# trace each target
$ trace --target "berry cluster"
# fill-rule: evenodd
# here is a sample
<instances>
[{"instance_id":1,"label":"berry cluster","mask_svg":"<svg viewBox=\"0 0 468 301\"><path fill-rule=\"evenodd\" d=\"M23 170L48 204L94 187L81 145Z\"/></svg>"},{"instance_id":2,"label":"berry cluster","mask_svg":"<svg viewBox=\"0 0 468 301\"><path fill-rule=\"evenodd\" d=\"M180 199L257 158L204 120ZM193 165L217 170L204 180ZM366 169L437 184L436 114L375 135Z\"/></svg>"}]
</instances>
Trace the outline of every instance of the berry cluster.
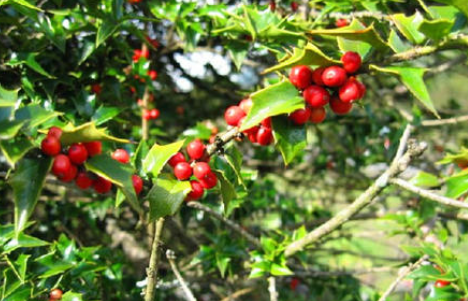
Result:
<instances>
[{"instance_id":1,"label":"berry cluster","mask_svg":"<svg viewBox=\"0 0 468 301\"><path fill-rule=\"evenodd\" d=\"M185 156L183 153L179 152L172 156L168 163L173 169L175 177L179 180L188 180L194 176L197 180L193 179L190 182L192 188L191 192L187 195L186 201L199 200L203 195L205 189L210 189L216 186L217 182L217 177L207 162L209 162L210 158L206 152L206 147L201 140L196 139L187 145L186 150L188 156L191 160L188 163Z\"/></svg>"},{"instance_id":2,"label":"berry cluster","mask_svg":"<svg viewBox=\"0 0 468 301\"><path fill-rule=\"evenodd\" d=\"M306 108L297 110L288 116L295 124L300 125L304 124L308 121L315 123L320 123L325 119L326 115L325 105L329 103L332 111L336 114L341 115L346 114L351 111L353 102L360 99L365 95L366 89L364 85L352 75L358 71L361 65L361 58L359 54L350 51L345 53L341 59L343 67L338 66L320 67L312 71L308 66L302 65L292 67L289 77L292 84L301 91L306 103Z\"/></svg>"},{"instance_id":3,"label":"berry cluster","mask_svg":"<svg viewBox=\"0 0 468 301\"><path fill-rule=\"evenodd\" d=\"M271 118L267 118L258 125L248 129L244 131L248 138L253 144L257 143L264 146L271 144L273 141L273 133L271 123ZM252 98L246 98L241 101L237 106L230 106L225 112L224 117L227 124L231 126L237 127L241 126L247 114L249 113L252 106Z\"/></svg>"},{"instance_id":4,"label":"berry cluster","mask_svg":"<svg viewBox=\"0 0 468 301\"><path fill-rule=\"evenodd\" d=\"M290 4L291 11L293 12L297 12L298 8L299 8L299 4L297 2L293 1ZM274 0L270 0L269 5L270 11L275 12L276 10L276 1Z\"/></svg>"},{"instance_id":5,"label":"berry cluster","mask_svg":"<svg viewBox=\"0 0 468 301\"><path fill-rule=\"evenodd\" d=\"M349 24L348 20L346 19L344 19L340 18L342 19L337 19L335 22L335 26L339 28L348 26Z\"/></svg>"},{"instance_id":6,"label":"berry cluster","mask_svg":"<svg viewBox=\"0 0 468 301\"><path fill-rule=\"evenodd\" d=\"M62 133L62 129L55 127L49 129L47 136L41 141L41 149L44 154L54 157L52 168L52 173L58 177L62 182L70 182L74 180L76 185L81 189L87 189L92 186L97 193L106 193L110 191L112 187L112 183L108 180L88 172L84 168L83 164L88 158L102 153L102 145L100 141L95 141L80 143L74 143L65 152L62 152L62 146L60 140ZM129 163L129 155L124 149L118 149L112 154L112 158L123 163ZM143 187L143 180L138 176L133 174L132 179L136 194L140 193Z\"/></svg>"},{"instance_id":7,"label":"berry cluster","mask_svg":"<svg viewBox=\"0 0 468 301\"><path fill-rule=\"evenodd\" d=\"M49 294L49 301L57 301L62 299L63 291L57 288L52 290L51 290Z\"/></svg>"}]
</instances>

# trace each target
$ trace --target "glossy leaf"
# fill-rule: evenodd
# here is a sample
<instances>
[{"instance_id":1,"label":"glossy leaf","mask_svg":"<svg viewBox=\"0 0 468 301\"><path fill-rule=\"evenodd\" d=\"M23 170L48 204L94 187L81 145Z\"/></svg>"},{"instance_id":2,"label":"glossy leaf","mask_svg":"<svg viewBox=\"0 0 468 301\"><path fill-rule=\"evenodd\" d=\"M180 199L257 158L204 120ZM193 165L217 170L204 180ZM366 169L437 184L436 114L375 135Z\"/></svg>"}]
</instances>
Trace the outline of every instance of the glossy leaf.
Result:
<instances>
[{"instance_id":1,"label":"glossy leaf","mask_svg":"<svg viewBox=\"0 0 468 301\"><path fill-rule=\"evenodd\" d=\"M426 188L436 187L440 185L438 178L435 175L421 171L409 181L416 186L423 187L428 187Z\"/></svg>"},{"instance_id":2,"label":"glossy leaf","mask_svg":"<svg viewBox=\"0 0 468 301\"><path fill-rule=\"evenodd\" d=\"M364 41L350 39L345 37L340 37L340 35L337 39L338 45L340 49L343 53L349 51L353 51L359 53L362 58L365 58L367 54L368 54L372 47L372 44L368 43ZM355 30L364 30L366 27L359 22L355 20L354 20L347 28Z\"/></svg>"},{"instance_id":3,"label":"glossy leaf","mask_svg":"<svg viewBox=\"0 0 468 301\"><path fill-rule=\"evenodd\" d=\"M48 73L36 60L36 54L32 53L21 53L16 57L13 58L6 64L11 66L15 66L23 64L30 68L36 72L46 77L51 79L55 78L55 77Z\"/></svg>"},{"instance_id":4,"label":"glossy leaf","mask_svg":"<svg viewBox=\"0 0 468 301\"><path fill-rule=\"evenodd\" d=\"M32 248L44 246L48 245L49 243L43 240L21 233L17 236L17 237L10 240L4 247L4 251L5 253L9 253L19 248Z\"/></svg>"},{"instance_id":5,"label":"glossy leaf","mask_svg":"<svg viewBox=\"0 0 468 301\"><path fill-rule=\"evenodd\" d=\"M13 167L14 167L19 160L30 150L36 146L26 137L19 137L21 138L16 137L15 139L10 140L6 140L0 141L0 149L8 163Z\"/></svg>"},{"instance_id":6,"label":"glossy leaf","mask_svg":"<svg viewBox=\"0 0 468 301\"><path fill-rule=\"evenodd\" d=\"M15 105L17 100L17 98L18 90L8 90L4 89L0 84L0 108L3 107L10 107Z\"/></svg>"},{"instance_id":7,"label":"glossy leaf","mask_svg":"<svg viewBox=\"0 0 468 301\"><path fill-rule=\"evenodd\" d=\"M5 121L0 121L0 140L4 140L11 139L16 135L21 128L25 122L26 121L17 120L9 121L7 120L3 120Z\"/></svg>"},{"instance_id":8,"label":"glossy leaf","mask_svg":"<svg viewBox=\"0 0 468 301\"><path fill-rule=\"evenodd\" d=\"M28 219L32 213L35 207L45 181L46 176L51 166L52 160L49 158L42 158L41 160L25 159L20 161L15 172L8 182L12 185L15 205L15 231L17 237L24 228Z\"/></svg>"},{"instance_id":9,"label":"glossy leaf","mask_svg":"<svg viewBox=\"0 0 468 301\"><path fill-rule=\"evenodd\" d=\"M120 21L114 20L110 18L107 18L103 20L101 24L99 24L96 37L96 48L98 47L109 37L117 30L120 25Z\"/></svg>"},{"instance_id":10,"label":"glossy leaf","mask_svg":"<svg viewBox=\"0 0 468 301\"><path fill-rule=\"evenodd\" d=\"M154 144L149 151L142 163L143 169L145 173L151 173L153 177L157 177L164 166L168 162L170 158L180 150L184 143L184 140L182 140L166 145L162 145Z\"/></svg>"},{"instance_id":11,"label":"glossy leaf","mask_svg":"<svg viewBox=\"0 0 468 301\"><path fill-rule=\"evenodd\" d=\"M418 29L421 25L424 20L422 15L418 11L413 15L408 17L403 14L396 14L392 16L392 19L395 24L400 32L410 41L415 44L420 44L425 40L425 36Z\"/></svg>"},{"instance_id":12,"label":"glossy leaf","mask_svg":"<svg viewBox=\"0 0 468 301\"><path fill-rule=\"evenodd\" d=\"M126 139L117 138L106 134L106 128L97 128L95 122L89 122L76 127L71 124L69 124L62 129L62 133L61 140L62 145L68 145L79 142L100 141L108 141L122 143L129 143L130 141Z\"/></svg>"},{"instance_id":13,"label":"glossy leaf","mask_svg":"<svg viewBox=\"0 0 468 301\"><path fill-rule=\"evenodd\" d=\"M287 80L284 80L276 84L270 86L251 95L253 105L249 113L246 117L239 131L243 131L259 124L263 120L269 117L284 114L290 113L305 106L304 99L299 94L296 88Z\"/></svg>"},{"instance_id":14,"label":"glossy leaf","mask_svg":"<svg viewBox=\"0 0 468 301\"><path fill-rule=\"evenodd\" d=\"M394 52L398 53L406 51L410 49L412 47L409 45L406 44L408 43L404 43L398 34L392 29L390 32L387 43L391 47Z\"/></svg>"},{"instance_id":15,"label":"glossy leaf","mask_svg":"<svg viewBox=\"0 0 468 301\"><path fill-rule=\"evenodd\" d=\"M82 301L83 299L81 294L70 291L68 291L62 296L61 301Z\"/></svg>"},{"instance_id":16,"label":"glossy leaf","mask_svg":"<svg viewBox=\"0 0 468 301\"><path fill-rule=\"evenodd\" d=\"M275 143L276 147L280 150L284 161L287 166L295 157L304 150L307 145L307 141L306 128L303 126L296 126L291 123L287 118L276 118L273 120L273 124Z\"/></svg>"},{"instance_id":17,"label":"glossy leaf","mask_svg":"<svg viewBox=\"0 0 468 301\"><path fill-rule=\"evenodd\" d=\"M442 19L436 20L425 20L419 25L418 30L422 33L427 37L433 40L438 41L442 39L449 34L454 24L454 20Z\"/></svg>"},{"instance_id":18,"label":"glossy leaf","mask_svg":"<svg viewBox=\"0 0 468 301\"><path fill-rule=\"evenodd\" d=\"M233 170L237 177L238 183L239 184L244 186L245 189L245 184L242 177L241 170L243 156L241 152L235 147L231 147L231 148L227 150L224 156L226 160Z\"/></svg>"},{"instance_id":19,"label":"glossy leaf","mask_svg":"<svg viewBox=\"0 0 468 301\"><path fill-rule=\"evenodd\" d=\"M446 196L452 198L457 198L468 192L468 174L464 174L466 175L458 176L454 176L447 179L445 183L447 187Z\"/></svg>"},{"instance_id":20,"label":"glossy leaf","mask_svg":"<svg viewBox=\"0 0 468 301\"><path fill-rule=\"evenodd\" d=\"M96 125L97 126L98 126L110 120L119 114L121 111L119 108L115 107L108 107L100 106L95 112L93 116L92 115L92 119Z\"/></svg>"},{"instance_id":21,"label":"glossy leaf","mask_svg":"<svg viewBox=\"0 0 468 301\"><path fill-rule=\"evenodd\" d=\"M166 179L157 179L154 183L154 185L147 195L147 199L149 200L150 208L149 216L150 220L155 220L159 218L172 215L176 213L183 202L186 196L191 190L191 186L189 181L181 181Z\"/></svg>"},{"instance_id":22,"label":"glossy leaf","mask_svg":"<svg viewBox=\"0 0 468 301\"><path fill-rule=\"evenodd\" d=\"M276 263L272 263L270 270L270 273L275 276L282 276L291 275L294 273L285 265L281 265Z\"/></svg>"},{"instance_id":23,"label":"glossy leaf","mask_svg":"<svg viewBox=\"0 0 468 301\"><path fill-rule=\"evenodd\" d=\"M447 4L447 5L451 5L457 8L467 17L468 17L468 2L464 0L434 0L437 2Z\"/></svg>"},{"instance_id":24,"label":"glossy leaf","mask_svg":"<svg viewBox=\"0 0 468 301\"><path fill-rule=\"evenodd\" d=\"M237 198L237 194L235 189L232 183L228 180L223 172L219 170L214 171L218 179L218 181L220 185L220 191L224 206L224 212L226 213L228 208L231 201Z\"/></svg>"},{"instance_id":25,"label":"glossy leaf","mask_svg":"<svg viewBox=\"0 0 468 301\"><path fill-rule=\"evenodd\" d=\"M53 111L46 110L39 105L33 104L25 106L19 109L15 112L15 120L20 121L26 121L26 127L30 129L36 127L53 118L61 115L61 113Z\"/></svg>"}]
</instances>

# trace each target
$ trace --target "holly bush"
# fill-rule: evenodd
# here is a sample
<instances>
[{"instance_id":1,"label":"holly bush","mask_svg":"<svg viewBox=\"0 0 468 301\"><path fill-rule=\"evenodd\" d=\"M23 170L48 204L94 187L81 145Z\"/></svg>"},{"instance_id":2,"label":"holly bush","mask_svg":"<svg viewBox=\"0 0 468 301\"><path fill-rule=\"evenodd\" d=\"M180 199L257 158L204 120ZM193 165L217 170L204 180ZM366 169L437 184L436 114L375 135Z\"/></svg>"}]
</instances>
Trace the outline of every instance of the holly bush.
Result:
<instances>
[{"instance_id":1,"label":"holly bush","mask_svg":"<svg viewBox=\"0 0 468 301\"><path fill-rule=\"evenodd\" d=\"M465 197L468 191L467 96L468 2L461 0L360 0L296 1L65 0L0 0L0 299L5 301L42 300L329 300L464 300L468 297L467 220Z\"/></svg>"}]
</instances>

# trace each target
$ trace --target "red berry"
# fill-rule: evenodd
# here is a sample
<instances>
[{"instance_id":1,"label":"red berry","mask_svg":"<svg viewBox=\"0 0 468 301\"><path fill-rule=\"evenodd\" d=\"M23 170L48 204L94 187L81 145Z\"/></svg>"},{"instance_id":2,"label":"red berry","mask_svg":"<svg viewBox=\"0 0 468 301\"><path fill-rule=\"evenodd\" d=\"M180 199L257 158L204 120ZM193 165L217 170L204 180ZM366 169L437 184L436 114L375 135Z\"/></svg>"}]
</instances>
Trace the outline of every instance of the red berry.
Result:
<instances>
[{"instance_id":1,"label":"red berry","mask_svg":"<svg viewBox=\"0 0 468 301\"><path fill-rule=\"evenodd\" d=\"M152 119L151 118L151 111L147 109L143 109L142 114L143 119L148 120Z\"/></svg>"},{"instance_id":2,"label":"red berry","mask_svg":"<svg viewBox=\"0 0 468 301\"><path fill-rule=\"evenodd\" d=\"M338 27L344 27L348 25L348 21L345 19L337 19L335 23L335 26Z\"/></svg>"},{"instance_id":3,"label":"red berry","mask_svg":"<svg viewBox=\"0 0 468 301\"><path fill-rule=\"evenodd\" d=\"M142 50L141 51L141 56L147 59L149 58L149 53L148 49L144 49Z\"/></svg>"},{"instance_id":4,"label":"red berry","mask_svg":"<svg viewBox=\"0 0 468 301\"><path fill-rule=\"evenodd\" d=\"M70 168L72 164L67 156L63 154L58 154L55 158L52 167L52 171L56 176L60 178L64 177L64 175L68 173Z\"/></svg>"},{"instance_id":5,"label":"red berry","mask_svg":"<svg viewBox=\"0 0 468 301\"><path fill-rule=\"evenodd\" d=\"M323 86L324 86L324 84L322 78L323 71L327 68L323 67L320 67L320 68L315 69L312 74L312 77L313 81L316 85Z\"/></svg>"},{"instance_id":6,"label":"red berry","mask_svg":"<svg viewBox=\"0 0 468 301\"><path fill-rule=\"evenodd\" d=\"M197 160L203 157L205 150L205 146L201 141L200 139L195 139L187 145L187 152L190 158L194 160Z\"/></svg>"},{"instance_id":7,"label":"red berry","mask_svg":"<svg viewBox=\"0 0 468 301\"><path fill-rule=\"evenodd\" d=\"M241 110L245 112L245 114L248 114L250 111L253 104L253 102L251 98L250 97L245 99L243 99L239 104L239 108L240 106Z\"/></svg>"},{"instance_id":8,"label":"red berry","mask_svg":"<svg viewBox=\"0 0 468 301\"><path fill-rule=\"evenodd\" d=\"M138 62L140 58L142 53L140 49L135 49L134 52L134 54L132 58L133 62L137 63Z\"/></svg>"},{"instance_id":9,"label":"red berry","mask_svg":"<svg viewBox=\"0 0 468 301\"><path fill-rule=\"evenodd\" d=\"M91 91L95 94L100 94L102 90L102 88L100 84L93 84L91 87Z\"/></svg>"},{"instance_id":10,"label":"red berry","mask_svg":"<svg viewBox=\"0 0 468 301\"><path fill-rule=\"evenodd\" d=\"M217 182L217 177L215 173L211 172L209 172L204 178L200 179L200 183L204 189L210 189L216 186Z\"/></svg>"},{"instance_id":11,"label":"red berry","mask_svg":"<svg viewBox=\"0 0 468 301\"><path fill-rule=\"evenodd\" d=\"M52 127L48 130L48 132L47 136L56 137L54 138L60 139L60 138L62 134L62 130L59 128L54 126Z\"/></svg>"},{"instance_id":12,"label":"red berry","mask_svg":"<svg viewBox=\"0 0 468 301\"><path fill-rule=\"evenodd\" d=\"M346 71L342 68L338 66L332 66L325 69L322 74L322 80L325 85L331 87L337 87L343 85L347 78L347 76Z\"/></svg>"},{"instance_id":13,"label":"red berry","mask_svg":"<svg viewBox=\"0 0 468 301\"><path fill-rule=\"evenodd\" d=\"M225 113L224 117L227 124L233 126L238 126L239 122L246 114L239 106L230 106L225 112Z\"/></svg>"},{"instance_id":14,"label":"red berry","mask_svg":"<svg viewBox=\"0 0 468 301\"><path fill-rule=\"evenodd\" d=\"M351 111L353 104L350 102L344 102L339 99L339 97L333 96L330 102L330 107L333 112L338 115L343 115L348 113Z\"/></svg>"},{"instance_id":15,"label":"red berry","mask_svg":"<svg viewBox=\"0 0 468 301\"><path fill-rule=\"evenodd\" d=\"M171 167L175 167L178 163L182 162L186 162L185 156L180 152L178 152L172 156L169 160L168 162Z\"/></svg>"},{"instance_id":16,"label":"red berry","mask_svg":"<svg viewBox=\"0 0 468 301\"><path fill-rule=\"evenodd\" d=\"M247 136L249 140L250 141L255 144L256 142L257 144L257 136L258 130L261 128L257 128L257 131L256 132L247 134Z\"/></svg>"},{"instance_id":17,"label":"red berry","mask_svg":"<svg viewBox=\"0 0 468 301\"><path fill-rule=\"evenodd\" d=\"M275 1L270 1L269 5L270 11L274 12L276 9L276 5Z\"/></svg>"},{"instance_id":18,"label":"red berry","mask_svg":"<svg viewBox=\"0 0 468 301\"><path fill-rule=\"evenodd\" d=\"M51 291L49 295L50 299L54 299L57 300L61 299L63 294L62 290L61 290L57 288Z\"/></svg>"},{"instance_id":19,"label":"red berry","mask_svg":"<svg viewBox=\"0 0 468 301\"><path fill-rule=\"evenodd\" d=\"M326 112L325 108L321 107L319 108L312 108L311 111L310 121L315 124L320 123L324 120L326 116Z\"/></svg>"},{"instance_id":20,"label":"red berry","mask_svg":"<svg viewBox=\"0 0 468 301\"><path fill-rule=\"evenodd\" d=\"M341 101L346 102L354 102L354 101L359 99L361 95L361 91L355 79L352 78L348 80L340 87L339 92L339 97Z\"/></svg>"},{"instance_id":21,"label":"red berry","mask_svg":"<svg viewBox=\"0 0 468 301\"><path fill-rule=\"evenodd\" d=\"M289 75L289 79L293 85L297 88L302 90L303 89L307 88L312 82L312 71L308 66L304 65L300 65L292 68Z\"/></svg>"},{"instance_id":22,"label":"red berry","mask_svg":"<svg viewBox=\"0 0 468 301\"><path fill-rule=\"evenodd\" d=\"M197 181L191 181L190 183L192 188L191 192L187 195L187 201L193 200L197 200L201 198L203 196L204 190L203 186Z\"/></svg>"},{"instance_id":23,"label":"red berry","mask_svg":"<svg viewBox=\"0 0 468 301\"><path fill-rule=\"evenodd\" d=\"M359 88L360 92L360 94L359 99L363 98L365 96L366 92L366 87L363 83L358 80L356 80L356 82Z\"/></svg>"},{"instance_id":24,"label":"red berry","mask_svg":"<svg viewBox=\"0 0 468 301\"><path fill-rule=\"evenodd\" d=\"M151 119L157 119L160 115L160 111L157 109L153 109L150 111L150 115Z\"/></svg>"},{"instance_id":25,"label":"red berry","mask_svg":"<svg viewBox=\"0 0 468 301\"><path fill-rule=\"evenodd\" d=\"M102 153L102 143L99 141L90 141L92 142L87 142L83 143L90 157L93 156L98 155Z\"/></svg>"},{"instance_id":26,"label":"red berry","mask_svg":"<svg viewBox=\"0 0 468 301\"><path fill-rule=\"evenodd\" d=\"M451 284L451 282L449 281L439 279L439 281L438 279L435 283L435 287L440 288L442 288Z\"/></svg>"},{"instance_id":27,"label":"red berry","mask_svg":"<svg viewBox=\"0 0 468 301\"><path fill-rule=\"evenodd\" d=\"M296 12L298 9L298 3L294 1L290 3L290 5L293 12Z\"/></svg>"},{"instance_id":28,"label":"red berry","mask_svg":"<svg viewBox=\"0 0 468 301\"><path fill-rule=\"evenodd\" d=\"M148 36L147 35L146 39L148 42L149 43L155 48L158 48L160 44L159 43L157 39L153 39Z\"/></svg>"},{"instance_id":29,"label":"red berry","mask_svg":"<svg viewBox=\"0 0 468 301\"><path fill-rule=\"evenodd\" d=\"M110 191L112 187L112 183L106 179L102 178L103 177L98 177L97 179L93 181L93 187L96 192L102 194L104 194Z\"/></svg>"},{"instance_id":30,"label":"red berry","mask_svg":"<svg viewBox=\"0 0 468 301\"><path fill-rule=\"evenodd\" d=\"M289 119L293 121L294 123L298 125L302 125L306 123L309 119L311 114L310 109L306 107L305 109L299 109L290 114Z\"/></svg>"},{"instance_id":31,"label":"red berry","mask_svg":"<svg viewBox=\"0 0 468 301\"><path fill-rule=\"evenodd\" d=\"M86 189L92 186L93 182L93 181L88 175L86 172L79 172L77 176L76 177L75 182L78 187L82 189Z\"/></svg>"},{"instance_id":32,"label":"red berry","mask_svg":"<svg viewBox=\"0 0 468 301\"><path fill-rule=\"evenodd\" d=\"M261 121L261 124L263 127L270 128L272 127L271 121L271 117L268 117Z\"/></svg>"},{"instance_id":33,"label":"red berry","mask_svg":"<svg viewBox=\"0 0 468 301\"><path fill-rule=\"evenodd\" d=\"M316 85L311 85L306 89L304 90L303 95L304 98L307 103L313 108L322 107L326 105L329 102L330 96L329 92L324 88Z\"/></svg>"},{"instance_id":34,"label":"red berry","mask_svg":"<svg viewBox=\"0 0 468 301\"><path fill-rule=\"evenodd\" d=\"M54 156L59 154L61 150L61 145L60 140L53 136L47 136L42 140L41 145L41 149L43 153L50 156Z\"/></svg>"},{"instance_id":35,"label":"red berry","mask_svg":"<svg viewBox=\"0 0 468 301\"><path fill-rule=\"evenodd\" d=\"M273 139L272 129L267 127L262 127L258 130L256 138L257 143L264 146L268 145L272 143Z\"/></svg>"},{"instance_id":36,"label":"red berry","mask_svg":"<svg viewBox=\"0 0 468 301\"><path fill-rule=\"evenodd\" d=\"M298 285L299 285L300 281L298 278L292 278L290 282L290 288L291 290L295 290Z\"/></svg>"},{"instance_id":37,"label":"red berry","mask_svg":"<svg viewBox=\"0 0 468 301\"><path fill-rule=\"evenodd\" d=\"M154 70L149 70L148 72L148 76L152 79L150 80L155 80L157 77L157 72Z\"/></svg>"},{"instance_id":38,"label":"red berry","mask_svg":"<svg viewBox=\"0 0 468 301\"><path fill-rule=\"evenodd\" d=\"M143 188L143 180L137 175L132 175L132 180L133 186L135 190L135 192L138 196L140 194Z\"/></svg>"},{"instance_id":39,"label":"red berry","mask_svg":"<svg viewBox=\"0 0 468 301\"><path fill-rule=\"evenodd\" d=\"M193 169L193 172L194 176L200 180L204 178L206 176L211 172L211 169L208 163L204 162L200 162L196 163Z\"/></svg>"},{"instance_id":40,"label":"red berry","mask_svg":"<svg viewBox=\"0 0 468 301\"><path fill-rule=\"evenodd\" d=\"M83 164L87 159L88 158L88 154L87 150L85 146L81 144L76 143L71 145L68 151L68 155L71 162L77 165Z\"/></svg>"},{"instance_id":41,"label":"red berry","mask_svg":"<svg viewBox=\"0 0 468 301\"><path fill-rule=\"evenodd\" d=\"M112 158L122 163L127 163L130 161L130 157L127 151L123 149L116 149L112 154Z\"/></svg>"},{"instance_id":42,"label":"red berry","mask_svg":"<svg viewBox=\"0 0 468 301\"><path fill-rule=\"evenodd\" d=\"M178 180L186 180L190 178L192 174L192 168L188 162L179 162L174 168L174 174Z\"/></svg>"},{"instance_id":43,"label":"red berry","mask_svg":"<svg viewBox=\"0 0 468 301\"><path fill-rule=\"evenodd\" d=\"M350 51L347 51L341 58L342 64L343 62L343 67L347 73L354 73L360 69L361 65L361 57L358 53Z\"/></svg>"},{"instance_id":44,"label":"red berry","mask_svg":"<svg viewBox=\"0 0 468 301\"><path fill-rule=\"evenodd\" d=\"M67 172L61 177L59 179L64 182L69 182L75 179L75 178L77 174L78 170L76 166L77 165L72 164L71 165Z\"/></svg>"}]
</instances>

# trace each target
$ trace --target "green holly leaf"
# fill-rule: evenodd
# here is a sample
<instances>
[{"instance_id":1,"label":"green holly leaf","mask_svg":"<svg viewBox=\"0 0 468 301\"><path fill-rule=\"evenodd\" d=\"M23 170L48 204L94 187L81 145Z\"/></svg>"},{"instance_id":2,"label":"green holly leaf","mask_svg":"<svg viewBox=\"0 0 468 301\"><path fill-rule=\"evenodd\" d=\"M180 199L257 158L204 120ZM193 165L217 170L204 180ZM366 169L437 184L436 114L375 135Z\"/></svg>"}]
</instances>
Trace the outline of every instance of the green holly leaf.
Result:
<instances>
[{"instance_id":1,"label":"green holly leaf","mask_svg":"<svg viewBox=\"0 0 468 301\"><path fill-rule=\"evenodd\" d=\"M13 189L13 193L15 206L15 232L17 237L25 227L28 219L32 213L35 207L45 181L46 176L51 166L52 160L51 158L43 158L40 160L24 159L20 161L15 172L8 182Z\"/></svg>"},{"instance_id":2,"label":"green holly leaf","mask_svg":"<svg viewBox=\"0 0 468 301\"><path fill-rule=\"evenodd\" d=\"M14 120L12 121L6 120L2 121L0 121L0 140L5 140L14 138L25 122L24 120Z\"/></svg>"},{"instance_id":3,"label":"green holly leaf","mask_svg":"<svg viewBox=\"0 0 468 301\"><path fill-rule=\"evenodd\" d=\"M70 145L74 143L82 142L99 141L108 141L120 143L130 143L130 141L126 139L117 138L106 134L106 128L97 128L95 122L89 122L76 127L70 123L65 126L62 130L62 135L60 140L63 145ZM42 131L40 132L46 133L46 131Z\"/></svg>"},{"instance_id":4,"label":"green holly leaf","mask_svg":"<svg viewBox=\"0 0 468 301\"><path fill-rule=\"evenodd\" d=\"M353 51L359 53L362 58L366 56L372 48L372 44L364 41L359 40L355 40L340 36L338 36L337 39L338 45L340 49L343 53L349 51ZM354 30L364 30L366 27L356 20L353 21L347 28Z\"/></svg>"},{"instance_id":5,"label":"green holly leaf","mask_svg":"<svg viewBox=\"0 0 468 301\"><path fill-rule=\"evenodd\" d=\"M299 109L304 108L305 104L304 100L300 95L297 89L288 80L284 80L276 84L267 87L251 95L253 105L249 113L246 117L239 131L243 131L257 125L266 118L282 114L287 114Z\"/></svg>"},{"instance_id":6,"label":"green holly leaf","mask_svg":"<svg viewBox=\"0 0 468 301\"><path fill-rule=\"evenodd\" d=\"M216 174L220 187L221 194L224 206L224 213L226 214L229 207L230 202L235 199L237 198L237 194L235 188L231 182L227 179L223 171L219 170L214 170L215 175Z\"/></svg>"},{"instance_id":7,"label":"green holly leaf","mask_svg":"<svg viewBox=\"0 0 468 301\"><path fill-rule=\"evenodd\" d=\"M52 79L57 78L50 74L36 61L35 56L38 54L30 53L19 53L17 56L13 57L10 61L6 63L6 65L14 67L23 64L30 68L36 72L48 78Z\"/></svg>"},{"instance_id":8,"label":"green holly leaf","mask_svg":"<svg viewBox=\"0 0 468 301\"><path fill-rule=\"evenodd\" d=\"M0 84L0 108L3 107L10 107L15 106L17 99L18 90L8 90L4 89Z\"/></svg>"},{"instance_id":9,"label":"green holly leaf","mask_svg":"<svg viewBox=\"0 0 468 301\"><path fill-rule=\"evenodd\" d=\"M275 276L282 276L291 275L294 273L285 265L281 265L277 263L272 263L270 270L270 273Z\"/></svg>"},{"instance_id":10,"label":"green holly leaf","mask_svg":"<svg viewBox=\"0 0 468 301\"><path fill-rule=\"evenodd\" d=\"M403 42L399 35L392 29L391 28L387 43L391 47L394 52L399 53L409 50L412 47L407 43Z\"/></svg>"},{"instance_id":11,"label":"green holly leaf","mask_svg":"<svg viewBox=\"0 0 468 301\"><path fill-rule=\"evenodd\" d=\"M391 17L397 28L408 40L415 44L421 44L425 39L425 35L421 33L418 29L420 27L424 20L423 16L418 12L413 15L408 17L403 14L396 14Z\"/></svg>"},{"instance_id":12,"label":"green holly leaf","mask_svg":"<svg viewBox=\"0 0 468 301\"><path fill-rule=\"evenodd\" d=\"M189 181L179 181L171 179L156 179L154 185L147 195L147 200L148 198L150 206L149 219L152 221L165 216L170 216L176 213L187 195L191 190L191 185Z\"/></svg>"},{"instance_id":13,"label":"green holly leaf","mask_svg":"<svg viewBox=\"0 0 468 301\"><path fill-rule=\"evenodd\" d=\"M62 296L61 301L82 301L82 294L77 293L70 291L68 291Z\"/></svg>"},{"instance_id":14,"label":"green holly leaf","mask_svg":"<svg viewBox=\"0 0 468 301\"><path fill-rule=\"evenodd\" d=\"M26 137L16 137L15 139L9 140L4 140L0 141L0 149L8 163L13 167L14 167L17 162L30 150L36 146Z\"/></svg>"},{"instance_id":15,"label":"green holly leaf","mask_svg":"<svg viewBox=\"0 0 468 301\"><path fill-rule=\"evenodd\" d=\"M167 145L162 145L154 144L146 156L142 163L143 169L145 173L151 173L153 177L157 177L164 166L168 162L171 157L179 151L184 144L185 140L181 140Z\"/></svg>"},{"instance_id":16,"label":"green holly leaf","mask_svg":"<svg viewBox=\"0 0 468 301\"><path fill-rule=\"evenodd\" d=\"M418 174L410 180L410 182L414 185L421 187L431 188L432 187L436 187L440 185L438 178L435 175L421 171Z\"/></svg>"},{"instance_id":17,"label":"green holly leaf","mask_svg":"<svg viewBox=\"0 0 468 301\"><path fill-rule=\"evenodd\" d=\"M237 177L238 183L244 187L246 189L245 184L242 177L241 171L242 161L243 157L241 152L235 147L231 147L225 152L224 156L227 162L231 167Z\"/></svg>"},{"instance_id":18,"label":"green holly leaf","mask_svg":"<svg viewBox=\"0 0 468 301\"><path fill-rule=\"evenodd\" d=\"M445 183L447 187L446 196L452 198L457 198L468 192L468 174L461 174L463 175L458 175L450 177L446 179Z\"/></svg>"},{"instance_id":19,"label":"green holly leaf","mask_svg":"<svg viewBox=\"0 0 468 301\"><path fill-rule=\"evenodd\" d=\"M12 239L4 246L3 251L6 253L10 253L15 250L21 248L32 248L44 246L48 245L49 243L43 240L21 233L17 235L17 237Z\"/></svg>"},{"instance_id":20,"label":"green holly leaf","mask_svg":"<svg viewBox=\"0 0 468 301\"><path fill-rule=\"evenodd\" d=\"M436 20L423 20L417 29L427 37L433 40L438 41L444 38L450 33L452 28L454 24L454 20L442 19Z\"/></svg>"},{"instance_id":21,"label":"green holly leaf","mask_svg":"<svg viewBox=\"0 0 468 301\"><path fill-rule=\"evenodd\" d=\"M120 21L114 19L109 17L106 17L98 26L96 38L95 48L97 48L108 38L118 29L120 25Z\"/></svg>"},{"instance_id":22,"label":"green holly leaf","mask_svg":"<svg viewBox=\"0 0 468 301\"><path fill-rule=\"evenodd\" d=\"M295 157L297 155L303 151L307 145L307 141L306 128L303 126L296 126L291 123L285 116L284 118L276 118L273 120L273 124L275 143L276 147L280 150L284 161L287 166Z\"/></svg>"},{"instance_id":23,"label":"green holly leaf","mask_svg":"<svg viewBox=\"0 0 468 301\"><path fill-rule=\"evenodd\" d=\"M468 2L465 0L435 0L436 2L443 3L449 5L451 5L457 8L467 17L468 17Z\"/></svg>"},{"instance_id":24,"label":"green holly leaf","mask_svg":"<svg viewBox=\"0 0 468 301\"><path fill-rule=\"evenodd\" d=\"M55 117L62 115L62 113L47 110L43 108L39 105L34 104L30 104L17 110L15 113L15 121L25 121L25 127L29 129L35 128L38 126Z\"/></svg>"}]
</instances>

